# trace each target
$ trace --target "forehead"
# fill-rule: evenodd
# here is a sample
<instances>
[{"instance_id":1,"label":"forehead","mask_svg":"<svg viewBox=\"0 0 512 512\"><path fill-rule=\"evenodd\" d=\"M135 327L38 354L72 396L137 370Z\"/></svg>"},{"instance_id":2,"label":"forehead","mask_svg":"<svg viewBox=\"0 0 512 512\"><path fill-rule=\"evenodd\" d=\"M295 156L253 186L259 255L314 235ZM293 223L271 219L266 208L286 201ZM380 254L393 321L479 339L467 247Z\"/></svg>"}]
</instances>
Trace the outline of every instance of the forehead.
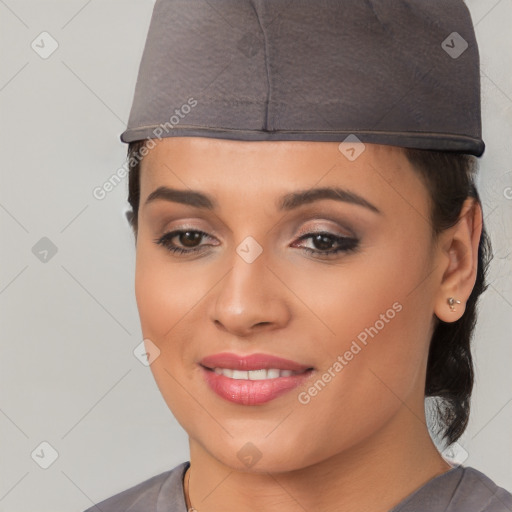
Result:
<instances>
[{"instance_id":1,"label":"forehead","mask_svg":"<svg viewBox=\"0 0 512 512\"><path fill-rule=\"evenodd\" d=\"M235 199L247 206L257 197L279 195L293 190L325 186L341 186L351 191L364 193L369 201L395 201L407 198L407 202L419 204L426 203L426 190L423 183L405 156L401 148L385 145L365 144L362 152L354 159L347 158L336 142L288 141L237 141L200 137L170 137L154 141L153 147L143 158L141 168L141 203L155 189L163 185L186 189L202 190L219 197L220 202L234 202Z\"/></svg>"},{"instance_id":2,"label":"forehead","mask_svg":"<svg viewBox=\"0 0 512 512\"><path fill-rule=\"evenodd\" d=\"M347 174L353 171L360 171L368 167L378 170L388 169L390 175L404 167L410 166L400 148L386 145L366 144L360 146L355 158L348 158L338 142L286 141L244 141L199 137L170 137L159 140L155 138L152 142L153 148L143 157L142 166L146 178L155 178L165 173L165 169L186 170L191 173L206 174L211 170L224 171L222 175L232 172L251 174L256 173L260 175L269 174L273 171L280 170L283 176L288 174L306 177L308 172L315 174L319 171L328 171L333 165L345 170ZM221 175L216 176L221 179Z\"/></svg>"}]
</instances>

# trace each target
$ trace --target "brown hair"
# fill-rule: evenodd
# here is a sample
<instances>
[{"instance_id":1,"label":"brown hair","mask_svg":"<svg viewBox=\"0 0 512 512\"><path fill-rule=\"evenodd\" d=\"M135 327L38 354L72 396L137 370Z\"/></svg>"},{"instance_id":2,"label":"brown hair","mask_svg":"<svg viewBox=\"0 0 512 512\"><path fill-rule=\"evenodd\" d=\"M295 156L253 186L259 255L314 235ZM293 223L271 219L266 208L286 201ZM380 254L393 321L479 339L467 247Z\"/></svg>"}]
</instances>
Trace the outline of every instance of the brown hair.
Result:
<instances>
[{"instance_id":1,"label":"brown hair","mask_svg":"<svg viewBox=\"0 0 512 512\"><path fill-rule=\"evenodd\" d=\"M439 435L450 444L458 440L467 427L470 411L470 402L474 381L474 374L471 350L471 342L477 317L477 300L487 287L486 278L488 266L492 257L491 241L483 225L478 250L478 267L475 285L466 304L465 312L459 320L449 323L437 319L430 345L425 384L425 397L435 397L435 434ZM434 239L444 230L457 223L464 201L469 197L475 198L477 202L481 204L474 182L477 166L477 159L472 155L450 152L403 148L405 154L426 185L431 201L430 220ZM129 168L129 189L128 198L132 211L126 214L136 237L138 226L138 213L140 197L140 158L139 151L147 141L142 140L130 143L128 148Z\"/></svg>"}]
</instances>

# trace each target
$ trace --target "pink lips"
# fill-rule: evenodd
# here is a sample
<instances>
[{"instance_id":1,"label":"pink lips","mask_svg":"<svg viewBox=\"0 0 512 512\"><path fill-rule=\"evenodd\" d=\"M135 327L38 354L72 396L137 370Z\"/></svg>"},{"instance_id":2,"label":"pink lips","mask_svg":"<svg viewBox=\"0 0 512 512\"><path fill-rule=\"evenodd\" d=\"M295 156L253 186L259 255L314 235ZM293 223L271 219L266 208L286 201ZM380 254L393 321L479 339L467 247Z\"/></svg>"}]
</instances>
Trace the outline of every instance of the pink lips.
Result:
<instances>
[{"instance_id":1,"label":"pink lips","mask_svg":"<svg viewBox=\"0 0 512 512\"><path fill-rule=\"evenodd\" d=\"M203 358L200 362L200 364L211 369L217 367L222 368L227 368L239 370L249 370L268 369L275 368L283 370L288 370L301 372L311 367L306 365L301 365L293 361L265 354L252 354L248 356L242 356L231 353L219 353Z\"/></svg>"},{"instance_id":2,"label":"pink lips","mask_svg":"<svg viewBox=\"0 0 512 512\"><path fill-rule=\"evenodd\" d=\"M203 358L200 362L204 378L211 389L219 396L231 402L242 405L256 405L265 403L298 386L311 375L311 366L302 365L293 361L265 354L252 354L248 356L242 356L230 353L220 353ZM287 376L261 380L235 379L214 372L213 368L222 368L243 371L266 369L287 370L298 373Z\"/></svg>"}]
</instances>

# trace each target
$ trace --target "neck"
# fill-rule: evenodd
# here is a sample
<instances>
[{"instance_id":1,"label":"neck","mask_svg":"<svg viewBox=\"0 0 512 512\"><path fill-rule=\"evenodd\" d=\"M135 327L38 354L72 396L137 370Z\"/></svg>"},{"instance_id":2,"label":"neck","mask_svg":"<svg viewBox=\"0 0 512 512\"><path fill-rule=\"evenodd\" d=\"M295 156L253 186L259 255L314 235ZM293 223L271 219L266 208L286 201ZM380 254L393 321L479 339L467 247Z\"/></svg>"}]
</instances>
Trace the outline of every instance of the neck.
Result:
<instances>
[{"instance_id":1,"label":"neck","mask_svg":"<svg viewBox=\"0 0 512 512\"><path fill-rule=\"evenodd\" d=\"M451 469L450 465L442 458L431 439L423 419L405 411L409 418L405 429L403 419L396 417L375 435L352 447L321 462L301 469L278 473L238 471L224 464L205 451L201 445L190 439L190 466L185 479L185 490L188 510L192 505L197 512L232 511L256 512L263 510L278 510L282 512L295 512L307 510L358 512L388 512L410 494L433 478ZM188 483L190 476L190 490Z\"/></svg>"}]
</instances>

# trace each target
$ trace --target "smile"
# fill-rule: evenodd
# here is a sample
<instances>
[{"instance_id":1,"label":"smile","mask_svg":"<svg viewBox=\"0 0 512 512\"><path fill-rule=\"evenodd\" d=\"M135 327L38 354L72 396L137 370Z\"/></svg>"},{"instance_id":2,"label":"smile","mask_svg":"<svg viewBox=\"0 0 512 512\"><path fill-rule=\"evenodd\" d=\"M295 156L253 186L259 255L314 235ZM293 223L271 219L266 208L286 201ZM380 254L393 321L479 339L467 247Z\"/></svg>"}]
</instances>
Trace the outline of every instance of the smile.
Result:
<instances>
[{"instance_id":1,"label":"smile","mask_svg":"<svg viewBox=\"0 0 512 512\"><path fill-rule=\"evenodd\" d=\"M283 377L288 377L299 374L304 372L295 372L291 370L273 369L260 369L247 371L216 367L212 370L218 375L222 375L228 378L236 380L262 380L275 379Z\"/></svg>"},{"instance_id":2,"label":"smile","mask_svg":"<svg viewBox=\"0 0 512 512\"><path fill-rule=\"evenodd\" d=\"M268 354L259 354L242 355L230 353L219 353L205 357L198 364L207 389L224 400L235 404L247 406L261 405L271 401L283 395L297 387L309 379L314 372L314 367Z\"/></svg>"}]
</instances>

